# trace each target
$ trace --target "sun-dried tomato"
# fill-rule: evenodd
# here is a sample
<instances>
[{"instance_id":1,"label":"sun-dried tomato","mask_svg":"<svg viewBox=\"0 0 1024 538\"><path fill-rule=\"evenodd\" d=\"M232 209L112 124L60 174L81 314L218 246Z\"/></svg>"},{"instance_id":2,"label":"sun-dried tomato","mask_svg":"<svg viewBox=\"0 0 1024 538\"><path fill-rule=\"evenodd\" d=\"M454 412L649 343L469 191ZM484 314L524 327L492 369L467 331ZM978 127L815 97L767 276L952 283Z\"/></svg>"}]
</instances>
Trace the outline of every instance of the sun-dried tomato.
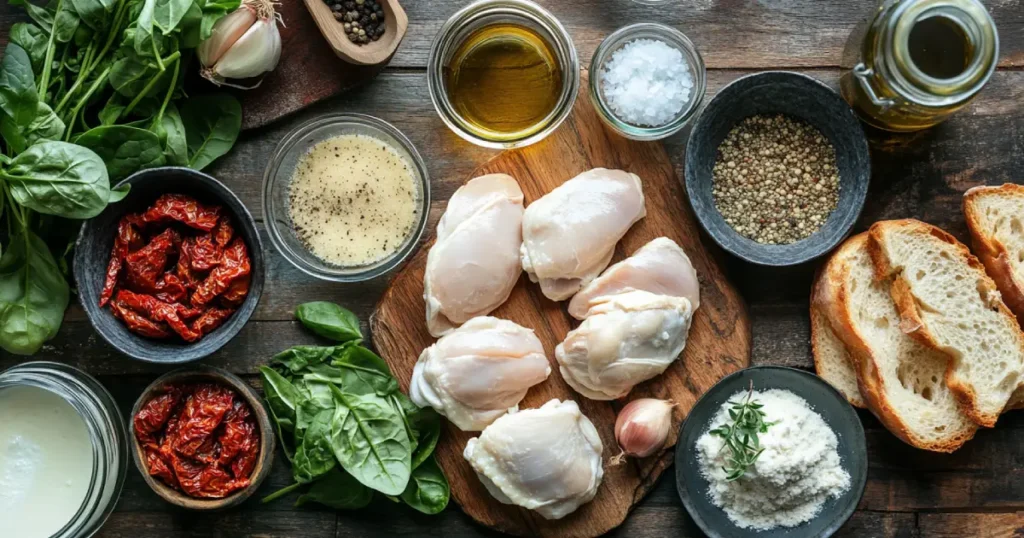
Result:
<instances>
[{"instance_id":1,"label":"sun-dried tomato","mask_svg":"<svg viewBox=\"0 0 1024 538\"><path fill-rule=\"evenodd\" d=\"M143 247L126 255L125 262L129 284L136 289L149 292L156 291L157 280L163 273L167 265L170 254L175 250L176 246L180 241L180 235L176 230L169 228L155 237Z\"/></svg>"},{"instance_id":2,"label":"sun-dried tomato","mask_svg":"<svg viewBox=\"0 0 1024 538\"><path fill-rule=\"evenodd\" d=\"M129 330L146 337L156 339L163 339L171 336L171 332L169 328L166 324L156 322L143 315L136 312L123 302L115 299L110 305L112 314L117 318L124 322Z\"/></svg>"},{"instance_id":3,"label":"sun-dried tomato","mask_svg":"<svg viewBox=\"0 0 1024 538\"><path fill-rule=\"evenodd\" d=\"M134 427L137 435L150 434L161 430L170 417L172 412L182 397L181 390L175 387L168 387L166 391L146 402L134 418Z\"/></svg>"},{"instance_id":4,"label":"sun-dried tomato","mask_svg":"<svg viewBox=\"0 0 1024 538\"><path fill-rule=\"evenodd\" d=\"M178 303L185 299L188 294L188 290L179 277L175 273L167 272L157 280L154 290L154 297L166 303Z\"/></svg>"},{"instance_id":5,"label":"sun-dried tomato","mask_svg":"<svg viewBox=\"0 0 1024 538\"><path fill-rule=\"evenodd\" d=\"M159 478L170 487L174 488L178 488L178 481L175 475L159 451L148 448L145 449L146 462L146 466L150 475L155 476Z\"/></svg>"},{"instance_id":6,"label":"sun-dried tomato","mask_svg":"<svg viewBox=\"0 0 1024 538\"><path fill-rule=\"evenodd\" d=\"M192 324L192 330L200 335L204 335L208 334L216 329L234 313L234 309L222 309L210 307L199 316Z\"/></svg>"},{"instance_id":7,"label":"sun-dried tomato","mask_svg":"<svg viewBox=\"0 0 1024 538\"><path fill-rule=\"evenodd\" d=\"M166 428L164 431L164 436L161 441L159 450L165 459L170 460L174 452L173 447L177 440L179 428L181 423L180 416L181 404L175 410L174 414L167 422Z\"/></svg>"},{"instance_id":8,"label":"sun-dried tomato","mask_svg":"<svg viewBox=\"0 0 1024 538\"><path fill-rule=\"evenodd\" d=\"M220 295L220 300L223 305L231 309L237 309L244 301L248 293L251 282L251 274L233 280L226 290Z\"/></svg>"},{"instance_id":9,"label":"sun-dried tomato","mask_svg":"<svg viewBox=\"0 0 1024 538\"><path fill-rule=\"evenodd\" d=\"M199 311L187 307L178 303L166 303L152 296L136 293L123 289L118 291L117 300L139 313L146 315L150 319L157 322L165 322L175 332L184 339L190 342L198 340L201 335L190 328L183 320L199 315Z\"/></svg>"},{"instance_id":10,"label":"sun-dried tomato","mask_svg":"<svg viewBox=\"0 0 1024 538\"><path fill-rule=\"evenodd\" d=\"M226 247L231 241L234 236L234 230L229 217L227 216L222 216L219 221L218 224L213 233L215 244L222 249Z\"/></svg>"},{"instance_id":11,"label":"sun-dried tomato","mask_svg":"<svg viewBox=\"0 0 1024 538\"><path fill-rule=\"evenodd\" d=\"M225 291L233 281L250 274L250 263L245 243L241 238L236 238L224 251L219 265L213 269L205 280L201 282L191 297L192 306L203 306Z\"/></svg>"},{"instance_id":12,"label":"sun-dried tomato","mask_svg":"<svg viewBox=\"0 0 1024 538\"><path fill-rule=\"evenodd\" d=\"M208 232L214 229L219 219L220 207L207 207L191 197L179 194L165 194L160 196L152 206L142 215L142 220L147 223L163 222L167 220L175 220L193 228Z\"/></svg>"},{"instance_id":13,"label":"sun-dried tomato","mask_svg":"<svg viewBox=\"0 0 1024 538\"><path fill-rule=\"evenodd\" d=\"M142 247L144 240L131 223L130 218L127 216L122 218L118 225L118 233L113 246L104 284L100 297L99 306L105 306L111 298L126 257L131 251Z\"/></svg>"},{"instance_id":14,"label":"sun-dried tomato","mask_svg":"<svg viewBox=\"0 0 1024 538\"><path fill-rule=\"evenodd\" d=\"M194 456L205 441L213 435L214 431L221 423L226 413L232 408L234 393L225 387L211 384L200 384L187 399L183 410L181 422L178 432L178 438L174 446L176 451L187 456Z\"/></svg>"},{"instance_id":15,"label":"sun-dried tomato","mask_svg":"<svg viewBox=\"0 0 1024 538\"><path fill-rule=\"evenodd\" d=\"M177 479L183 492L193 497L200 498L222 498L249 485L249 479L235 479L226 471L215 466L207 466L176 455L172 459L174 471Z\"/></svg>"},{"instance_id":16,"label":"sun-dried tomato","mask_svg":"<svg viewBox=\"0 0 1024 538\"><path fill-rule=\"evenodd\" d=\"M215 244L213 237L209 234L205 234L189 239L183 246L190 260L191 270L204 272L208 271L220 264L222 249Z\"/></svg>"}]
</instances>

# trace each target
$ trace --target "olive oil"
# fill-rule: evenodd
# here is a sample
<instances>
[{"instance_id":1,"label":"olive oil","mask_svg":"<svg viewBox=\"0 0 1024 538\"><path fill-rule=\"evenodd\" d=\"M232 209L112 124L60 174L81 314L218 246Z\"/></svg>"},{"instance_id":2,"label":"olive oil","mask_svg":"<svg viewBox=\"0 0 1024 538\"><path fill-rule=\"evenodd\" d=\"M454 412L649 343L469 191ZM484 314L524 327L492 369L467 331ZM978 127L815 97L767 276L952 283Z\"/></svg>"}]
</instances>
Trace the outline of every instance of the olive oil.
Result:
<instances>
[{"instance_id":1,"label":"olive oil","mask_svg":"<svg viewBox=\"0 0 1024 538\"><path fill-rule=\"evenodd\" d=\"M451 105L465 123L465 127L480 137L495 141L509 141L527 137L543 129L553 116L563 90L562 68L550 43L533 29L515 24L494 24L477 29L467 36L452 55L444 70L444 82Z\"/></svg>"},{"instance_id":2,"label":"olive oil","mask_svg":"<svg viewBox=\"0 0 1024 538\"><path fill-rule=\"evenodd\" d=\"M911 60L925 74L937 79L951 79L961 74L967 67L973 52L973 47L962 27L954 21L944 16L933 16L918 21L911 29L908 44Z\"/></svg>"}]
</instances>

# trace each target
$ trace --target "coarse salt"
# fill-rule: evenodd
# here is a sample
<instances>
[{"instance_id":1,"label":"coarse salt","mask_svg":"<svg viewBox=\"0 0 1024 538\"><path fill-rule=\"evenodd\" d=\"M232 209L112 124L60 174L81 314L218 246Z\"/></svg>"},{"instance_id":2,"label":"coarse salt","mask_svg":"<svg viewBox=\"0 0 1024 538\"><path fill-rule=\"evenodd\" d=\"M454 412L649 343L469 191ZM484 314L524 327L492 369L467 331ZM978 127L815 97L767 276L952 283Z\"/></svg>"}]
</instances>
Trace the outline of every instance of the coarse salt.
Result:
<instances>
[{"instance_id":1,"label":"coarse salt","mask_svg":"<svg viewBox=\"0 0 1024 538\"><path fill-rule=\"evenodd\" d=\"M841 496L851 485L851 476L841 465L837 437L820 415L811 409L805 400L789 391L774 389L752 393L752 400L763 405L764 421L772 424L758 437L762 453L742 477L728 482L724 468L729 451L724 449L724 438L706 432L696 443L696 450L702 473L710 485L708 494L713 504L723 509L728 517L739 527L766 530L778 527L794 527L815 517L828 498ZM729 415L730 404L726 403L711 420L709 431L731 422ZM744 401L747 395L745 391L733 395L728 401Z\"/></svg>"},{"instance_id":2,"label":"coarse salt","mask_svg":"<svg viewBox=\"0 0 1024 538\"><path fill-rule=\"evenodd\" d=\"M627 43L614 53L604 65L600 75L605 99L615 116L627 123L640 126L659 127L672 121L689 102L694 84L689 64L680 50L660 40L638 39Z\"/></svg>"}]
</instances>

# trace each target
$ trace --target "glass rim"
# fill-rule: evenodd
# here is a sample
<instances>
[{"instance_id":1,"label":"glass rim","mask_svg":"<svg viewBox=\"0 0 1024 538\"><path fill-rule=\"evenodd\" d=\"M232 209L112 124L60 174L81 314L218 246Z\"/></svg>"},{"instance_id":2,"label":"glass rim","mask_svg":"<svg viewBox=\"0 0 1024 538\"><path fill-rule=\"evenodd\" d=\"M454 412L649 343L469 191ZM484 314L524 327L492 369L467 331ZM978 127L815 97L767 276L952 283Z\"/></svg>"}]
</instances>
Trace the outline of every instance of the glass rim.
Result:
<instances>
[{"instance_id":1,"label":"glass rim","mask_svg":"<svg viewBox=\"0 0 1024 538\"><path fill-rule=\"evenodd\" d=\"M596 110L603 122L624 137L640 141L653 141L665 138L681 131L697 114L701 107L706 89L706 67L699 51L689 38L682 32L677 29L660 23L642 22L623 26L607 36L596 49L589 67L589 93ZM643 38L653 36L666 40L669 45L680 50L693 71L692 75L694 84L689 101L673 120L663 125L655 127L647 127L630 124L617 117L606 101L600 83L602 69L613 53L632 40Z\"/></svg>"},{"instance_id":2,"label":"glass rim","mask_svg":"<svg viewBox=\"0 0 1024 538\"><path fill-rule=\"evenodd\" d=\"M287 133L276 146L264 172L262 191L262 206L264 223L271 241L278 253L292 265L308 275L327 281L350 283L366 281L382 276L399 267L417 251L428 222L431 199L430 178L425 162L413 143L397 128L383 119L364 114L343 112L321 115L303 122ZM283 156L301 142L302 137L319 128L334 125L356 125L374 130L381 134L385 143L394 143L409 155L416 180L421 186L421 199L419 203L419 213L415 227L407 237L404 246L390 256L364 267L344 268L339 266L336 270L324 270L309 262L307 258L316 259L325 266L329 266L306 249L298 253L287 245L278 224L279 211L273 203L272 194L282 164Z\"/></svg>"}]
</instances>

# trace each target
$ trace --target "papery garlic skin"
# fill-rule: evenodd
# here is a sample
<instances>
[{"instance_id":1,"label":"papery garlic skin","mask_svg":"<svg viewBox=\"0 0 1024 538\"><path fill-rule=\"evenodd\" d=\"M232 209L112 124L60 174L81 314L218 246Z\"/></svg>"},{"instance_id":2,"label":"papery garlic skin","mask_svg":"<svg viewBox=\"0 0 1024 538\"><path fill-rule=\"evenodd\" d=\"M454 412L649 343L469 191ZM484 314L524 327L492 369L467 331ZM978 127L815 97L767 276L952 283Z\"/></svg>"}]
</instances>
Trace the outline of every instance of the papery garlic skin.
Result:
<instances>
[{"instance_id":1,"label":"papery garlic skin","mask_svg":"<svg viewBox=\"0 0 1024 538\"><path fill-rule=\"evenodd\" d=\"M202 66L201 75L216 84L248 89L259 85L249 87L228 83L228 79L248 79L260 76L276 68L281 56L282 42L277 25L280 19L271 0L243 0L241 6L235 11L217 21L214 25L211 36L198 47L197 54Z\"/></svg>"},{"instance_id":2,"label":"papery garlic skin","mask_svg":"<svg viewBox=\"0 0 1024 538\"><path fill-rule=\"evenodd\" d=\"M616 420L615 427L615 434L616 440L624 454L641 458L652 455L664 446L670 433L672 421L672 410L675 406L674 402L648 398L643 398L632 401L621 410Z\"/></svg>"}]
</instances>

